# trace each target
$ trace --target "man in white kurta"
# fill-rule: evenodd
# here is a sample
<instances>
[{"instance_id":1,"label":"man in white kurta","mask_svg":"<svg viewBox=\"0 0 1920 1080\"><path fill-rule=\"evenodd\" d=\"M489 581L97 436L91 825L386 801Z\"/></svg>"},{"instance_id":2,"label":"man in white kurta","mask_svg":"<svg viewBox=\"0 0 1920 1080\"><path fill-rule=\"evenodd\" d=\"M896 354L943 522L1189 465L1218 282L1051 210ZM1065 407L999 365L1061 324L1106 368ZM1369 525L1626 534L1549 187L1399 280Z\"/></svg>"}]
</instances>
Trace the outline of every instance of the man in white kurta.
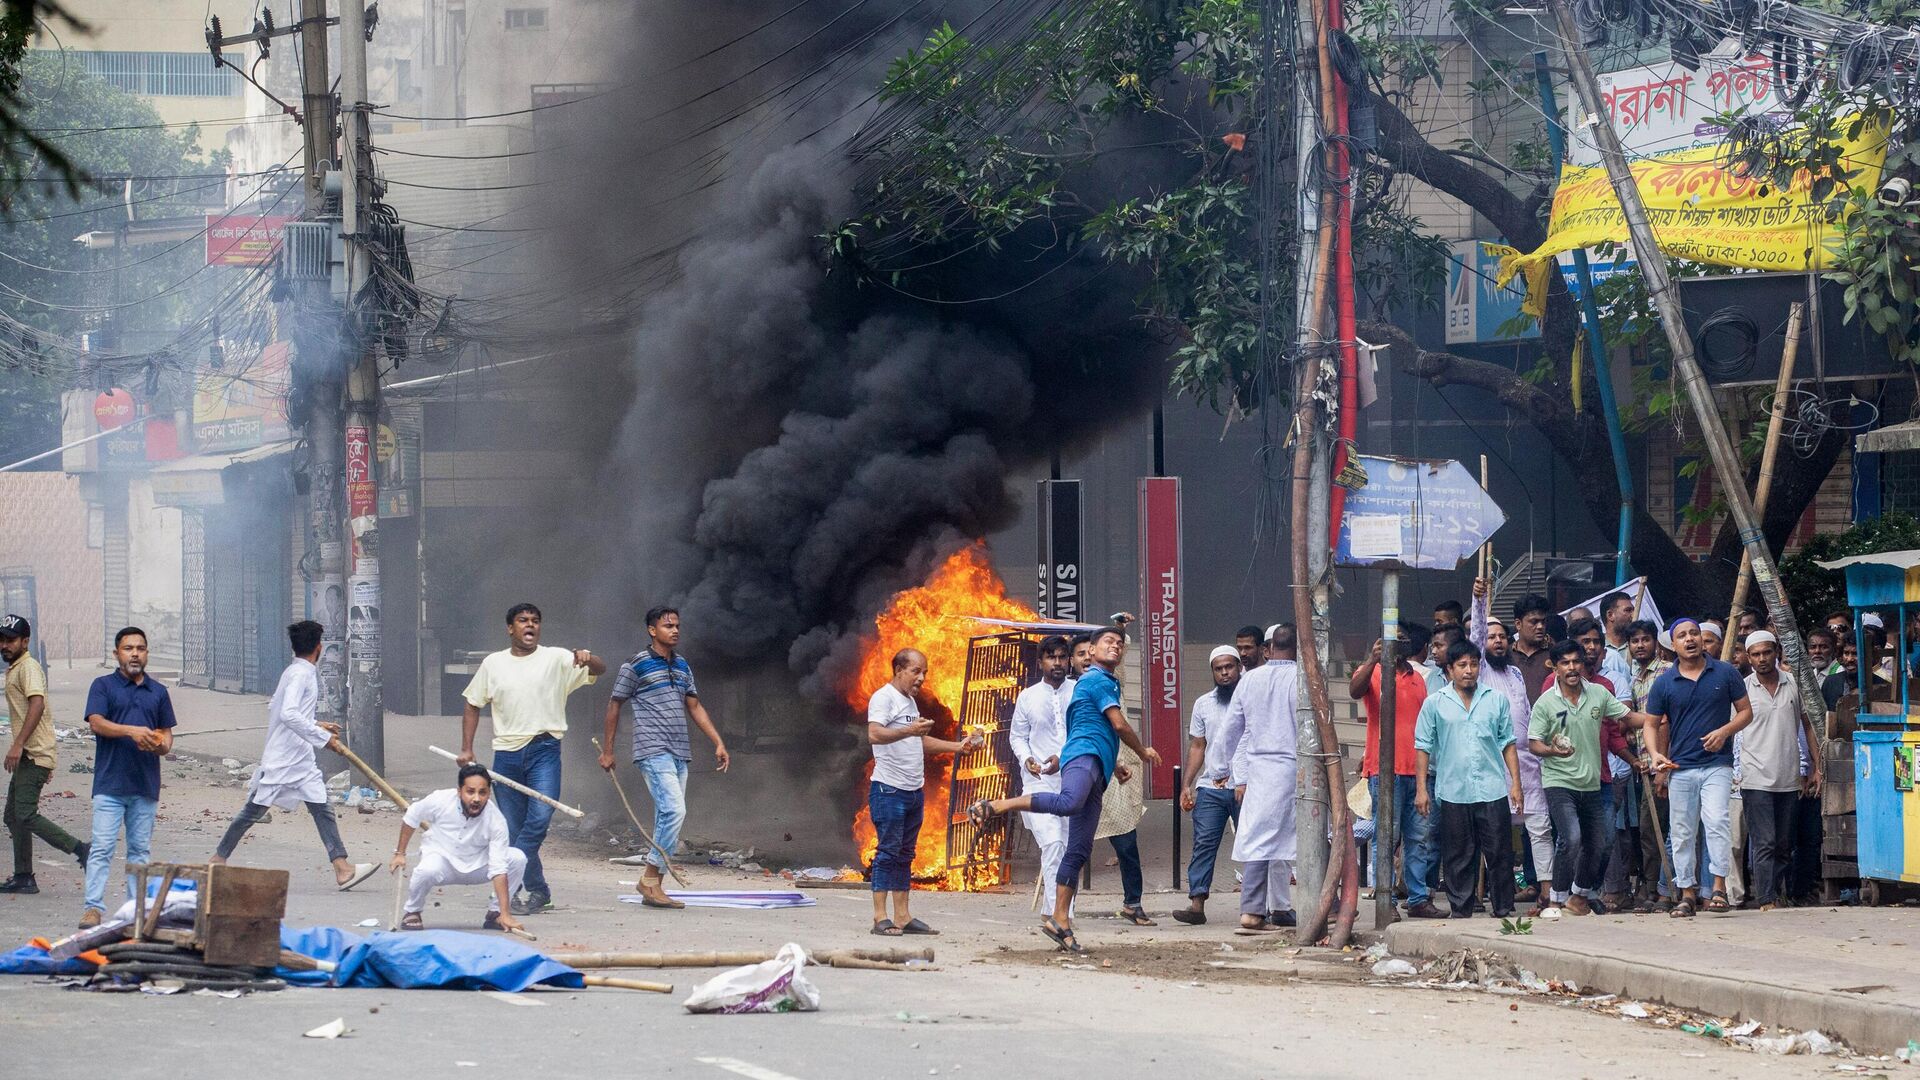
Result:
<instances>
[{"instance_id":1,"label":"man in white kurta","mask_svg":"<svg viewBox=\"0 0 1920 1080\"><path fill-rule=\"evenodd\" d=\"M1230 703L1221 734L1222 743L1234 747L1232 779L1241 802L1232 857L1242 864L1241 928L1250 931L1266 931L1296 924L1291 903L1291 875L1297 852L1294 799L1297 772L1295 715L1299 675L1292 627L1282 624L1269 629L1267 663L1243 675Z\"/></svg>"},{"instance_id":2,"label":"man in white kurta","mask_svg":"<svg viewBox=\"0 0 1920 1080\"><path fill-rule=\"evenodd\" d=\"M1043 678L1017 695L1010 727L1010 745L1019 766L1020 794L1060 791L1059 755L1066 739L1065 716L1074 688L1074 681L1067 677L1071 649L1066 638L1056 635L1043 639L1039 647L1039 664ZM1034 838L1040 854L1040 882L1052 882L1066 849L1066 819L1057 815L1022 812L1022 821ZM1054 890L1042 887L1040 904L1043 918L1053 915Z\"/></svg>"},{"instance_id":3,"label":"man in white kurta","mask_svg":"<svg viewBox=\"0 0 1920 1080\"><path fill-rule=\"evenodd\" d=\"M340 891L347 891L374 873L376 863L351 864L328 799L324 778L314 755L317 748L336 745L339 726L317 721L318 688L316 666L323 628L317 622L301 621L289 627L289 640L296 657L283 672L270 702L266 744L250 784L247 802L229 825L211 862L226 863L250 828L263 820L272 808L288 809L305 804L333 866Z\"/></svg>"},{"instance_id":4,"label":"man in white kurta","mask_svg":"<svg viewBox=\"0 0 1920 1080\"><path fill-rule=\"evenodd\" d=\"M483 930L519 930L520 924L506 908L511 895L519 888L528 862L525 853L510 845L506 820L492 801L492 781L485 767L469 763L460 768L457 788L439 790L413 803L406 812L390 869L396 874L405 868L409 841L416 830L424 831L421 856L410 881L401 930L424 929L421 913L431 891L440 886L491 884L492 888Z\"/></svg>"}]
</instances>

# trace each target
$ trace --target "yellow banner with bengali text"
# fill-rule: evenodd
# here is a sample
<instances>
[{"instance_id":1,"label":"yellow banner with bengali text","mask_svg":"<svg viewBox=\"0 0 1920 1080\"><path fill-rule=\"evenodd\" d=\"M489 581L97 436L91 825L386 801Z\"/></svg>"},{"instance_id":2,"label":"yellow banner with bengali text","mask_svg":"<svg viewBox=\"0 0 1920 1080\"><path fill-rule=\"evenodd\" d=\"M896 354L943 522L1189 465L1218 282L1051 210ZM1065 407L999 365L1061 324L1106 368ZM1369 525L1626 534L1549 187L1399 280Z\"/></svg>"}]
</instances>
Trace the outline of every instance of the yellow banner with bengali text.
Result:
<instances>
[{"instance_id":1,"label":"yellow banner with bengali text","mask_svg":"<svg viewBox=\"0 0 1920 1080\"><path fill-rule=\"evenodd\" d=\"M1835 190L1822 202L1811 197L1815 177L1803 169L1785 191L1765 177L1744 178L1723 167L1721 147L1702 147L1639 159L1630 165L1660 249L1669 255L1714 265L1773 271L1827 270L1844 238L1847 216L1840 198L1849 190L1871 192L1877 188L1886 150L1885 130L1865 125L1856 137L1840 140L1840 168L1853 174L1836 180ZM1517 274L1524 276L1526 296L1522 310L1537 317L1544 313L1549 279L1559 253L1630 239L1625 217L1604 166L1563 166L1552 206L1547 240L1533 252L1502 251L1497 278L1503 286Z\"/></svg>"}]
</instances>

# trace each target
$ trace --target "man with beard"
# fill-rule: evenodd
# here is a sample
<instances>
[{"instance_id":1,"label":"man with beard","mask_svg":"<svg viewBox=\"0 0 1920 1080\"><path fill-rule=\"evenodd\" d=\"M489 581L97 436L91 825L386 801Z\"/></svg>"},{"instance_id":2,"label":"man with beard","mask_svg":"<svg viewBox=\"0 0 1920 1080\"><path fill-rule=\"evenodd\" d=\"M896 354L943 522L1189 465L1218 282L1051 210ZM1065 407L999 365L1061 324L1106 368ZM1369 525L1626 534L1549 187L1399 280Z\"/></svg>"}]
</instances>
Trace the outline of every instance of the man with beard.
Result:
<instances>
[{"instance_id":1,"label":"man with beard","mask_svg":"<svg viewBox=\"0 0 1920 1080\"><path fill-rule=\"evenodd\" d=\"M1521 817L1527 836L1528 890L1515 898L1536 902L1536 914L1552 906L1539 883L1552 877L1554 845L1551 822L1541 780L1541 760L1526 747L1529 740L1527 726L1534 698L1527 684L1524 667L1512 661L1510 630L1488 614L1493 583L1485 579L1475 581L1469 641L1483 650L1476 684L1505 696L1515 733L1522 794Z\"/></svg>"},{"instance_id":2,"label":"man with beard","mask_svg":"<svg viewBox=\"0 0 1920 1080\"><path fill-rule=\"evenodd\" d=\"M122 830L126 838L126 862L128 866L148 864L161 784L160 759L171 752L176 721L166 686L147 675L148 645L144 630L129 626L115 633L116 671L95 679L89 690L86 707L88 726L97 739L92 798L93 818L86 873L84 907L79 925L82 930L98 926L104 914L105 889Z\"/></svg>"},{"instance_id":3,"label":"man with beard","mask_svg":"<svg viewBox=\"0 0 1920 1080\"><path fill-rule=\"evenodd\" d=\"M1618 664L1622 671L1629 666L1629 651L1627 641L1627 628L1634 619L1637 606L1633 598L1624 592L1615 592L1605 596L1600 605L1601 616L1599 620L1604 632L1606 649Z\"/></svg>"},{"instance_id":4,"label":"man with beard","mask_svg":"<svg viewBox=\"0 0 1920 1080\"><path fill-rule=\"evenodd\" d=\"M526 853L510 845L506 820L492 803L493 785L487 768L471 762L459 767L456 788L439 790L414 802L405 814L389 870L396 874L405 869L409 843L416 829L424 832L421 859L411 878L400 928L408 931L425 929L421 913L433 889L448 885L490 884L492 890L482 929L520 931L521 925L507 908L527 865Z\"/></svg>"},{"instance_id":5,"label":"man with beard","mask_svg":"<svg viewBox=\"0 0 1920 1080\"><path fill-rule=\"evenodd\" d=\"M1822 679L1841 670L1837 661L1837 636L1830 630L1824 627L1819 627L1809 632L1805 637L1806 647L1810 663L1818 679Z\"/></svg>"},{"instance_id":6,"label":"man with beard","mask_svg":"<svg viewBox=\"0 0 1920 1080\"><path fill-rule=\"evenodd\" d=\"M1459 642L1450 648L1447 663L1451 682L1448 690L1427 698L1416 721L1416 808L1421 814L1433 811L1436 802L1452 917L1470 917L1478 904L1477 885L1484 872L1493 916L1510 917L1514 907L1510 818L1521 807L1522 795L1514 729L1506 696L1478 684L1481 651L1469 642ZM1437 780L1430 790L1427 777L1430 768Z\"/></svg>"},{"instance_id":7,"label":"man with beard","mask_svg":"<svg viewBox=\"0 0 1920 1080\"><path fill-rule=\"evenodd\" d=\"M1210 893L1220 843L1229 819L1237 823L1239 805L1233 792L1231 766L1236 747L1226 744L1222 736L1231 699L1243 673L1237 648L1222 645L1211 652L1209 664L1214 681L1212 690L1196 698L1191 713L1186 768L1187 781L1181 796L1181 807L1193 816L1193 846L1188 871L1190 907L1172 912L1173 919L1192 926L1206 923L1205 905Z\"/></svg>"},{"instance_id":8,"label":"man with beard","mask_svg":"<svg viewBox=\"0 0 1920 1080\"><path fill-rule=\"evenodd\" d=\"M32 842L36 835L62 853L76 857L83 868L88 861L87 846L38 811L39 797L56 764L55 726L47 706L47 689L44 669L30 653L31 629L28 619L10 614L0 618L0 655L8 664L4 688L13 735L3 765L10 774L3 819L12 837L14 875L0 885L0 894L38 894L32 859Z\"/></svg>"},{"instance_id":9,"label":"man with beard","mask_svg":"<svg viewBox=\"0 0 1920 1080\"><path fill-rule=\"evenodd\" d=\"M1040 641L1037 654L1042 678L1017 696L1010 726L1010 743L1018 768L1021 794L1060 791L1060 752L1066 740L1065 715L1076 681L1068 676L1072 649L1066 636L1050 635ZM1040 855L1039 881L1049 884L1054 878L1066 849L1066 820L1052 814L1022 813L1022 821L1033 836ZM1053 916L1054 889L1041 887L1040 900L1042 919Z\"/></svg>"},{"instance_id":10,"label":"man with beard","mask_svg":"<svg viewBox=\"0 0 1920 1080\"><path fill-rule=\"evenodd\" d=\"M1257 667L1265 661L1262 654L1265 635L1259 626L1248 625L1240 628L1235 635L1235 648L1239 657L1243 672Z\"/></svg>"},{"instance_id":11,"label":"man with beard","mask_svg":"<svg viewBox=\"0 0 1920 1080\"><path fill-rule=\"evenodd\" d=\"M1803 746L1819 746L1811 722L1804 712L1795 680L1780 671L1778 638L1768 630L1756 630L1744 641L1752 672L1745 681L1754 720L1740 735L1742 801L1752 845L1751 877L1754 896L1762 912L1777 907L1793 841L1794 820L1803 788L1817 792L1821 781L1820 759L1812 757L1809 776L1803 780L1800 770Z\"/></svg>"},{"instance_id":12,"label":"man with beard","mask_svg":"<svg viewBox=\"0 0 1920 1080\"><path fill-rule=\"evenodd\" d=\"M1297 925L1291 902L1291 875L1298 848L1293 808L1296 782L1296 710L1299 675L1295 627L1282 623L1268 629L1267 663L1243 676L1232 698L1220 739L1235 748L1232 770L1240 809L1232 858L1242 863L1241 921L1237 933L1259 934Z\"/></svg>"}]
</instances>

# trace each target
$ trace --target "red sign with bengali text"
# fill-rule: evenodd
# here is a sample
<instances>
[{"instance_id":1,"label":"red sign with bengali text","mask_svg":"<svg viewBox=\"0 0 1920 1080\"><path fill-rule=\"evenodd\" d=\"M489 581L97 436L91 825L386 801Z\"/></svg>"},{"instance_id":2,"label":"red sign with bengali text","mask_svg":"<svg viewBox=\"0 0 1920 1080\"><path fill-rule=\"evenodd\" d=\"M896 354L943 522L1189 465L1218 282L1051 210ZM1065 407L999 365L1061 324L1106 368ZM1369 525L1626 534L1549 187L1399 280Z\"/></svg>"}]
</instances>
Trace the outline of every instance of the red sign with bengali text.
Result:
<instances>
[{"instance_id":1,"label":"red sign with bengali text","mask_svg":"<svg viewBox=\"0 0 1920 1080\"><path fill-rule=\"evenodd\" d=\"M206 264L212 266L260 266L270 262L281 244L286 224L295 219L288 215L228 215L208 214L206 218L205 242Z\"/></svg>"},{"instance_id":2,"label":"red sign with bengali text","mask_svg":"<svg viewBox=\"0 0 1920 1080\"><path fill-rule=\"evenodd\" d=\"M1141 478L1138 496L1139 547L1142 606L1139 614L1144 690L1142 713L1150 745L1158 749L1163 759L1159 768L1152 770L1151 791L1154 798L1174 797L1173 767L1181 761L1184 729L1181 695L1180 637L1183 626L1180 482L1176 477Z\"/></svg>"},{"instance_id":3,"label":"red sign with bengali text","mask_svg":"<svg viewBox=\"0 0 1920 1080\"><path fill-rule=\"evenodd\" d=\"M99 428L103 431L117 429L131 422L135 415L134 397L126 390L117 387L98 394L94 400L93 411Z\"/></svg>"},{"instance_id":4,"label":"red sign with bengali text","mask_svg":"<svg viewBox=\"0 0 1920 1080\"><path fill-rule=\"evenodd\" d=\"M345 476L349 519L374 516L377 492L373 468L373 445L369 428L362 426L347 426L345 442Z\"/></svg>"}]
</instances>

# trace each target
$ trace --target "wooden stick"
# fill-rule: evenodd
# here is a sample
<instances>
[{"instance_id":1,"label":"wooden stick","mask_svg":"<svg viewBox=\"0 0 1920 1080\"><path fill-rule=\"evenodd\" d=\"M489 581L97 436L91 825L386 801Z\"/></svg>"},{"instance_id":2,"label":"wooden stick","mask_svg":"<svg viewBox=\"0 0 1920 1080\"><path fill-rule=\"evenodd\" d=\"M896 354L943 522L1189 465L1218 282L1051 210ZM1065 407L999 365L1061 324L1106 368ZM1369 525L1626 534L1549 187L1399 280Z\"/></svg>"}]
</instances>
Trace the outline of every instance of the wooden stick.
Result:
<instances>
[{"instance_id":1,"label":"wooden stick","mask_svg":"<svg viewBox=\"0 0 1920 1080\"><path fill-rule=\"evenodd\" d=\"M673 993L673 984L651 982L599 975L584 975L583 980L587 986L606 987L660 993Z\"/></svg>"},{"instance_id":2,"label":"wooden stick","mask_svg":"<svg viewBox=\"0 0 1920 1080\"><path fill-rule=\"evenodd\" d=\"M282 949L280 953L279 966L296 971L315 971L330 973L337 971L338 966L335 962L322 960L289 950Z\"/></svg>"},{"instance_id":3,"label":"wooden stick","mask_svg":"<svg viewBox=\"0 0 1920 1080\"><path fill-rule=\"evenodd\" d=\"M494 781L518 792L548 805L557 810L577 819L585 816L583 811L560 802L521 783L499 775L489 768L488 773ZM447 759L457 761L458 755L439 747L429 745L428 750Z\"/></svg>"},{"instance_id":4,"label":"wooden stick","mask_svg":"<svg viewBox=\"0 0 1920 1080\"><path fill-rule=\"evenodd\" d=\"M931 971L940 969L931 966L911 967L906 964L863 959L852 957L836 956L823 966L846 969L883 970L890 971Z\"/></svg>"},{"instance_id":5,"label":"wooden stick","mask_svg":"<svg viewBox=\"0 0 1920 1080\"><path fill-rule=\"evenodd\" d=\"M1491 562L1490 539L1481 544L1479 552L1478 577L1483 580L1488 576ZM1482 453L1479 457L1480 473L1480 485L1484 491L1489 485L1488 456Z\"/></svg>"},{"instance_id":6,"label":"wooden stick","mask_svg":"<svg viewBox=\"0 0 1920 1080\"><path fill-rule=\"evenodd\" d=\"M1774 391L1754 500L1755 515L1763 520L1770 493L1779 441L1785 414L1785 396L1791 384L1802 328L1803 304L1795 301L1790 308L1782 357ZM1748 599L1751 556L1743 551L1724 639L1722 659L1730 662L1737 642L1736 629L1740 612ZM1739 478L1729 478L1726 483L1739 483Z\"/></svg>"},{"instance_id":7,"label":"wooden stick","mask_svg":"<svg viewBox=\"0 0 1920 1080\"><path fill-rule=\"evenodd\" d=\"M605 771L615 787L621 801L632 822L651 847L666 865L668 872L681 887L690 889L691 885L675 865L670 854L659 844L641 822L625 793L624 788L614 771L610 769ZM597 737L593 737L591 741L597 751L603 749Z\"/></svg>"},{"instance_id":8,"label":"wooden stick","mask_svg":"<svg viewBox=\"0 0 1920 1080\"><path fill-rule=\"evenodd\" d=\"M405 894L405 883L407 875L404 869L390 872L394 882L391 917L387 930L392 931L398 931L402 920Z\"/></svg>"},{"instance_id":9,"label":"wooden stick","mask_svg":"<svg viewBox=\"0 0 1920 1080\"><path fill-rule=\"evenodd\" d=\"M523 928L506 928L509 934L522 938L529 941L538 941L537 936L528 931Z\"/></svg>"},{"instance_id":10,"label":"wooden stick","mask_svg":"<svg viewBox=\"0 0 1920 1080\"><path fill-rule=\"evenodd\" d=\"M558 952L548 954L551 960L578 969L611 968L678 968L729 967L765 962L776 957L774 952L738 951L711 951L682 953L640 952ZM857 949L808 951L809 960L817 964L837 966L836 961L851 960L899 964L914 960L932 962L936 956L931 948L913 950L903 949Z\"/></svg>"}]
</instances>

